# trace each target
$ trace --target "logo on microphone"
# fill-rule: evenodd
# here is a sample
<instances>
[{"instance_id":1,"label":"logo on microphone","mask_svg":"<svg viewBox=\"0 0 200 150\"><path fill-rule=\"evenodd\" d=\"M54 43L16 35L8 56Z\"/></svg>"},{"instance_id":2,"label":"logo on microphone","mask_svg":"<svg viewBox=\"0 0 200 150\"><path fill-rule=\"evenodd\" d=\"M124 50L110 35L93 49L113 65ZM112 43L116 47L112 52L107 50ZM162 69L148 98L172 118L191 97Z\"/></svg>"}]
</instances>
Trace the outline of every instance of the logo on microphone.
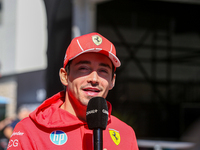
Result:
<instances>
[{"instance_id":1,"label":"logo on microphone","mask_svg":"<svg viewBox=\"0 0 200 150\"><path fill-rule=\"evenodd\" d=\"M109 131L111 138L116 145L119 145L120 143L121 138L120 137L119 131L117 131L113 129L110 129L109 127Z\"/></svg>"},{"instance_id":2,"label":"logo on microphone","mask_svg":"<svg viewBox=\"0 0 200 150\"><path fill-rule=\"evenodd\" d=\"M98 113L96 112L99 110L95 109L94 110L90 110L86 112L86 116L90 114Z\"/></svg>"},{"instance_id":3,"label":"logo on microphone","mask_svg":"<svg viewBox=\"0 0 200 150\"><path fill-rule=\"evenodd\" d=\"M61 145L65 144L68 138L65 132L58 130L57 131L53 131L50 135L50 138L51 142L57 145Z\"/></svg>"},{"instance_id":4,"label":"logo on microphone","mask_svg":"<svg viewBox=\"0 0 200 150\"><path fill-rule=\"evenodd\" d=\"M102 113L107 114L105 115L109 115L108 111L104 109L102 109Z\"/></svg>"}]
</instances>

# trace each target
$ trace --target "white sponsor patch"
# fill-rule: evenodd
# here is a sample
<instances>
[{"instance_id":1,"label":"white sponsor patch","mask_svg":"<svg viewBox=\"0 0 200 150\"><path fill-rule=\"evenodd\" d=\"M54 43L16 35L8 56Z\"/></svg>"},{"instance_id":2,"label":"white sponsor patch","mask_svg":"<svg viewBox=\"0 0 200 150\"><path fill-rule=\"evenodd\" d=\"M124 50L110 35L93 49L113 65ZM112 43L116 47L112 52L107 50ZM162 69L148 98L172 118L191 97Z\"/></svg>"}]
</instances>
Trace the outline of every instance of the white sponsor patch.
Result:
<instances>
[{"instance_id":1,"label":"white sponsor patch","mask_svg":"<svg viewBox=\"0 0 200 150\"><path fill-rule=\"evenodd\" d=\"M20 136L24 135L24 133L20 131L16 132L13 132L11 136L12 138L12 136L16 136L16 135Z\"/></svg>"},{"instance_id":2,"label":"white sponsor patch","mask_svg":"<svg viewBox=\"0 0 200 150\"><path fill-rule=\"evenodd\" d=\"M8 149L12 147L18 147L19 143L18 145L18 139L13 139L9 141L7 148Z\"/></svg>"}]
</instances>

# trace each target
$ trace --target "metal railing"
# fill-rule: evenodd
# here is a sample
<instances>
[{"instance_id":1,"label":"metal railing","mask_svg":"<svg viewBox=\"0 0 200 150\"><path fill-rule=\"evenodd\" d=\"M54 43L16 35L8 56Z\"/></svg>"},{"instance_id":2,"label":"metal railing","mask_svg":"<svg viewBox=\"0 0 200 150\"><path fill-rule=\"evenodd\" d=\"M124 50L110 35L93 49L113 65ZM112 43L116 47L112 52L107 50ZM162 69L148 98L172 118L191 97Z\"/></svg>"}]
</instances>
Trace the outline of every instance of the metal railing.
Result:
<instances>
[{"instance_id":1,"label":"metal railing","mask_svg":"<svg viewBox=\"0 0 200 150\"><path fill-rule=\"evenodd\" d=\"M176 150L177 149L186 149L194 147L195 145L194 143L186 142L179 142L169 141L165 141L149 140L144 140L138 139L137 142L138 142L138 146L144 148L154 148L154 150L161 150L165 148L170 149Z\"/></svg>"}]
</instances>

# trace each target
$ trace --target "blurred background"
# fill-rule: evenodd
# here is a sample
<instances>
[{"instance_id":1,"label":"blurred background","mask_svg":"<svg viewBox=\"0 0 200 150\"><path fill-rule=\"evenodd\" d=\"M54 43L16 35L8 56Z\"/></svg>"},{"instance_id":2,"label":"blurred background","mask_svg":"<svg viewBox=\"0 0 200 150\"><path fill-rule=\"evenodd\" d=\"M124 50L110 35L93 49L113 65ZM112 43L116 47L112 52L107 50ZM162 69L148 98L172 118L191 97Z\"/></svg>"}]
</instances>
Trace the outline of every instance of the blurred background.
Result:
<instances>
[{"instance_id":1,"label":"blurred background","mask_svg":"<svg viewBox=\"0 0 200 150\"><path fill-rule=\"evenodd\" d=\"M116 84L113 90L108 95L107 100L111 102L113 106L113 114L134 128L138 139L170 141L199 143L200 137L200 127L199 123L200 115L200 14L200 0L87 0L0 0L0 120L15 117L20 107L26 107L30 110L33 110L47 98L64 89L59 80L59 70L62 66L65 52L72 38L81 35L95 31L98 32L110 40L116 46L117 54L121 61L122 65L116 72L117 76ZM141 143L140 149L149 149L143 147Z\"/></svg>"}]
</instances>

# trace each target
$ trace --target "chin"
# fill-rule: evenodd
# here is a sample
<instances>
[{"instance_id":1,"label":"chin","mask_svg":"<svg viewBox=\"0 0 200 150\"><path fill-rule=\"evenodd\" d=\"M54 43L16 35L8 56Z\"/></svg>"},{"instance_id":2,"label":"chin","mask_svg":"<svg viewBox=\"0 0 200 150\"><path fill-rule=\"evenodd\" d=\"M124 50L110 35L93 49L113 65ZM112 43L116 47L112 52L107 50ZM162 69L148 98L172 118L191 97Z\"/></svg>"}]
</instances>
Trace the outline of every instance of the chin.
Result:
<instances>
[{"instance_id":1,"label":"chin","mask_svg":"<svg viewBox=\"0 0 200 150\"><path fill-rule=\"evenodd\" d=\"M85 106L87 106L90 99L84 99L86 100L82 101L82 105Z\"/></svg>"}]
</instances>

